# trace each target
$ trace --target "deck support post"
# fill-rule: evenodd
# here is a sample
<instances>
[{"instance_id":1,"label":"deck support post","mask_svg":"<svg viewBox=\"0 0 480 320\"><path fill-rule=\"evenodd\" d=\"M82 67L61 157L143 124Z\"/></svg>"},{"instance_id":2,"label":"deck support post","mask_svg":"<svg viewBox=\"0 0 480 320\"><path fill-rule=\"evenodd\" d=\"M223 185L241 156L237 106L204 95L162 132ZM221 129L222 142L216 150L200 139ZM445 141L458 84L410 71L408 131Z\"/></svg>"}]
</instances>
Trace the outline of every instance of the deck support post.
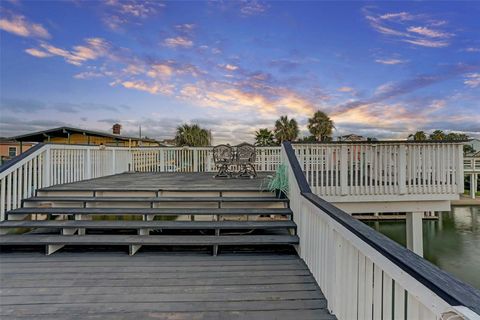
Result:
<instances>
[{"instance_id":1,"label":"deck support post","mask_svg":"<svg viewBox=\"0 0 480 320\"><path fill-rule=\"evenodd\" d=\"M407 248L411 250L417 254L423 257L423 212L406 212L406 232Z\"/></svg>"},{"instance_id":2,"label":"deck support post","mask_svg":"<svg viewBox=\"0 0 480 320\"><path fill-rule=\"evenodd\" d=\"M132 244L130 245L129 246L129 255L132 256L143 246L141 245L136 244Z\"/></svg>"},{"instance_id":3,"label":"deck support post","mask_svg":"<svg viewBox=\"0 0 480 320\"><path fill-rule=\"evenodd\" d=\"M54 245L46 245L46 255L50 255L64 247L64 245L60 244L56 244Z\"/></svg>"},{"instance_id":4,"label":"deck support post","mask_svg":"<svg viewBox=\"0 0 480 320\"><path fill-rule=\"evenodd\" d=\"M476 198L477 180L477 175L478 174L472 173L470 177L470 193L471 199L475 199Z\"/></svg>"},{"instance_id":5,"label":"deck support post","mask_svg":"<svg viewBox=\"0 0 480 320\"><path fill-rule=\"evenodd\" d=\"M213 256L217 256L218 252L218 246L219 248L218 244L217 244L213 246ZM215 229L215 236L218 236L216 237L220 236L220 229Z\"/></svg>"}]
</instances>

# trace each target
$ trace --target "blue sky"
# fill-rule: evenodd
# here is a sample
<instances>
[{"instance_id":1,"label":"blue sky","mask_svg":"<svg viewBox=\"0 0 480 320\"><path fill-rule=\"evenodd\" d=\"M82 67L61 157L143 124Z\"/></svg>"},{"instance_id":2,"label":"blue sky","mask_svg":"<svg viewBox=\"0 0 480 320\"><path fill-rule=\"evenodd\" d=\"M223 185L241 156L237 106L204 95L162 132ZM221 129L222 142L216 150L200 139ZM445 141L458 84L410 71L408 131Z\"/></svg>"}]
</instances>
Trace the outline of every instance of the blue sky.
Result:
<instances>
[{"instance_id":1,"label":"blue sky","mask_svg":"<svg viewBox=\"0 0 480 320\"><path fill-rule=\"evenodd\" d=\"M214 143L252 141L255 129L272 126L277 117L286 114L299 120L303 135L307 135L306 121L317 109L327 112L335 122L335 135L354 133L382 138L403 138L417 130L431 131L435 129L465 132L471 136L480 137L480 2L273 2L251 1L168 2L150 1L1 1L0 16L0 136L8 136L64 125L109 131L114 122L122 123L124 134L137 135L140 124L144 135L160 139L173 137L176 126L184 122L195 122L213 131Z\"/></svg>"}]
</instances>

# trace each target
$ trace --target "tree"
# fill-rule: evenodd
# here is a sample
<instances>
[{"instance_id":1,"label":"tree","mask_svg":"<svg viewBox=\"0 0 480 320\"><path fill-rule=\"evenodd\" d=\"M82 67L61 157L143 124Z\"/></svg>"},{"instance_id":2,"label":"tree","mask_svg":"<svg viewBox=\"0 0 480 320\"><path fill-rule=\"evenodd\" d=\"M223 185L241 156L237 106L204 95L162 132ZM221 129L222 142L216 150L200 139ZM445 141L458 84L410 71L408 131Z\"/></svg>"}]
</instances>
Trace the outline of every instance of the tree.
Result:
<instances>
[{"instance_id":1,"label":"tree","mask_svg":"<svg viewBox=\"0 0 480 320\"><path fill-rule=\"evenodd\" d=\"M414 134L410 134L409 136L409 140L411 138L415 141L423 141L427 140L427 136L424 131L418 131Z\"/></svg>"},{"instance_id":2,"label":"tree","mask_svg":"<svg viewBox=\"0 0 480 320\"><path fill-rule=\"evenodd\" d=\"M436 130L429 136L430 140L434 140L438 141L445 140L446 135L445 134L442 130Z\"/></svg>"},{"instance_id":3,"label":"tree","mask_svg":"<svg viewBox=\"0 0 480 320\"><path fill-rule=\"evenodd\" d=\"M308 121L308 128L311 134L315 137L317 141L326 141L326 137L331 137L334 128L334 123L328 116L328 115L321 111L317 111Z\"/></svg>"},{"instance_id":4,"label":"tree","mask_svg":"<svg viewBox=\"0 0 480 320\"><path fill-rule=\"evenodd\" d=\"M307 136L306 136L302 138L298 139L298 142L305 143L309 143L316 142L317 140L315 136L311 135Z\"/></svg>"},{"instance_id":5,"label":"tree","mask_svg":"<svg viewBox=\"0 0 480 320\"><path fill-rule=\"evenodd\" d=\"M211 141L211 136L209 131L200 127L199 125L195 124L191 125L187 124L182 125L177 127L175 139L176 146L183 146L202 147L210 145Z\"/></svg>"},{"instance_id":6,"label":"tree","mask_svg":"<svg viewBox=\"0 0 480 320\"><path fill-rule=\"evenodd\" d=\"M255 132L255 145L258 146L262 147L267 146L271 146L275 145L274 136L273 132L267 128L263 128Z\"/></svg>"},{"instance_id":7,"label":"tree","mask_svg":"<svg viewBox=\"0 0 480 320\"><path fill-rule=\"evenodd\" d=\"M444 139L448 141L465 141L469 139L469 137L465 134L463 134L451 132L446 135Z\"/></svg>"},{"instance_id":8,"label":"tree","mask_svg":"<svg viewBox=\"0 0 480 320\"><path fill-rule=\"evenodd\" d=\"M281 116L280 119L275 122L275 127L274 131L275 137L280 144L284 141L295 141L298 136L299 132L298 125L295 119L288 119L288 116Z\"/></svg>"}]
</instances>

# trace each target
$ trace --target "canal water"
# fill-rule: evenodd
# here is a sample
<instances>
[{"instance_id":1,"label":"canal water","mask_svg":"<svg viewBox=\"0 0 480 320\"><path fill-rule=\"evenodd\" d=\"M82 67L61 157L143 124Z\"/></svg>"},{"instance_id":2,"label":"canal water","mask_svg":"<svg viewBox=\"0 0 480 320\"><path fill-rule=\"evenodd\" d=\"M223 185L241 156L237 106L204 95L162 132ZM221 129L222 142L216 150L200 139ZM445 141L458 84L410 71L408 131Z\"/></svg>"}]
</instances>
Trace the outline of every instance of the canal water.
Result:
<instances>
[{"instance_id":1,"label":"canal water","mask_svg":"<svg viewBox=\"0 0 480 320\"><path fill-rule=\"evenodd\" d=\"M423 233L424 257L435 265L477 288L480 289L480 206L461 206L452 208L450 212L441 212L439 220L425 220L423 224L424 235ZM405 246L406 242L406 236L405 221L386 221L376 222L368 221L368 225L392 239Z\"/></svg>"}]
</instances>

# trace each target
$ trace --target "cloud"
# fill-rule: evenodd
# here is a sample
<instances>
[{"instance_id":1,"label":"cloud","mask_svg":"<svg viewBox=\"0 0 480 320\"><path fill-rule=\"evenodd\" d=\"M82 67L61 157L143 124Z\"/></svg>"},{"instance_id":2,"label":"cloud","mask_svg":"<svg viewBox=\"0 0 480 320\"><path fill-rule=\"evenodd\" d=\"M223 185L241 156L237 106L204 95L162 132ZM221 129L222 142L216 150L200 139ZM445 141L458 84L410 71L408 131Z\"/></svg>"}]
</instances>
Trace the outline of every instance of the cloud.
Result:
<instances>
[{"instance_id":1,"label":"cloud","mask_svg":"<svg viewBox=\"0 0 480 320\"><path fill-rule=\"evenodd\" d=\"M334 114L341 114L348 111L380 103L392 98L398 97L446 80L471 71L480 69L480 66L476 65L469 65L459 64L440 69L437 73L427 74L421 74L409 79L397 82L388 82L378 87L372 96L366 99L352 101L336 106Z\"/></svg>"},{"instance_id":2,"label":"cloud","mask_svg":"<svg viewBox=\"0 0 480 320\"><path fill-rule=\"evenodd\" d=\"M0 29L13 34L24 37L40 38L47 39L51 37L48 31L41 24L33 23L27 20L25 16L21 15L12 14L9 18L4 17L0 19Z\"/></svg>"},{"instance_id":3,"label":"cloud","mask_svg":"<svg viewBox=\"0 0 480 320\"><path fill-rule=\"evenodd\" d=\"M354 92L355 90L351 87L344 86L339 88L338 87L337 91L342 92Z\"/></svg>"},{"instance_id":4,"label":"cloud","mask_svg":"<svg viewBox=\"0 0 480 320\"><path fill-rule=\"evenodd\" d=\"M152 78L166 78L171 77L174 71L173 67L167 64L159 63L155 64L153 64L150 69L147 73L148 76Z\"/></svg>"},{"instance_id":5,"label":"cloud","mask_svg":"<svg viewBox=\"0 0 480 320\"><path fill-rule=\"evenodd\" d=\"M39 58L43 58L50 57L53 55L49 53L35 48L29 48L25 50L25 52L33 56Z\"/></svg>"},{"instance_id":6,"label":"cloud","mask_svg":"<svg viewBox=\"0 0 480 320\"><path fill-rule=\"evenodd\" d=\"M239 67L235 65L231 64L227 64L223 66L227 71L234 71L238 69Z\"/></svg>"},{"instance_id":7,"label":"cloud","mask_svg":"<svg viewBox=\"0 0 480 320\"><path fill-rule=\"evenodd\" d=\"M377 59L374 61L381 64L390 65L403 64L407 62L408 62L408 60L404 60L393 58L389 58L391 59Z\"/></svg>"},{"instance_id":8,"label":"cloud","mask_svg":"<svg viewBox=\"0 0 480 320\"><path fill-rule=\"evenodd\" d=\"M428 19L428 16L422 14L418 15L414 15L407 12L390 13L382 14L377 14L373 12L368 8L363 9L365 17L373 29L378 32L393 39L397 40L417 46L433 48L440 48L450 46L450 39L456 35L438 29L434 29L446 24L447 22L443 20L436 20Z\"/></svg>"},{"instance_id":9,"label":"cloud","mask_svg":"<svg viewBox=\"0 0 480 320\"><path fill-rule=\"evenodd\" d=\"M31 55L40 58L55 56L63 57L67 63L79 66L89 60L94 60L107 55L110 46L108 42L101 38L89 38L84 40L86 44L74 46L71 51L56 47L55 46L44 42L40 44L41 49L33 48L27 49L26 52Z\"/></svg>"},{"instance_id":10,"label":"cloud","mask_svg":"<svg viewBox=\"0 0 480 320\"><path fill-rule=\"evenodd\" d=\"M452 36L452 34L438 31L425 27L418 27L420 26L412 27L414 26L407 28L407 31L432 38L447 38Z\"/></svg>"},{"instance_id":11,"label":"cloud","mask_svg":"<svg viewBox=\"0 0 480 320\"><path fill-rule=\"evenodd\" d=\"M464 84L471 88L475 88L480 86L480 73L469 73L471 74L467 74L465 80L464 79Z\"/></svg>"},{"instance_id":12,"label":"cloud","mask_svg":"<svg viewBox=\"0 0 480 320\"><path fill-rule=\"evenodd\" d=\"M436 41L425 39L404 39L403 41L408 43L420 46L434 48L440 48L448 46L450 43L447 41Z\"/></svg>"},{"instance_id":13,"label":"cloud","mask_svg":"<svg viewBox=\"0 0 480 320\"><path fill-rule=\"evenodd\" d=\"M258 15L264 13L268 8L268 4L262 1L254 0L243 0L241 1L240 2L240 11L243 16L249 16Z\"/></svg>"},{"instance_id":14,"label":"cloud","mask_svg":"<svg viewBox=\"0 0 480 320\"><path fill-rule=\"evenodd\" d=\"M34 99L2 98L0 101L1 110L10 112L15 113L19 112L34 113L45 109L46 107L45 103Z\"/></svg>"},{"instance_id":15,"label":"cloud","mask_svg":"<svg viewBox=\"0 0 480 320\"><path fill-rule=\"evenodd\" d=\"M134 80L136 81L125 81L121 83L122 86L128 89L133 89L147 92L151 94L156 94L171 95L173 92L174 86L172 85L164 85L160 83L155 82L153 83L149 83L144 81L138 80Z\"/></svg>"},{"instance_id":16,"label":"cloud","mask_svg":"<svg viewBox=\"0 0 480 320\"><path fill-rule=\"evenodd\" d=\"M158 14L165 4L159 1L154 0L154 1L145 0L141 1L137 0L110 0L103 2L106 7L107 13L104 14L103 21L107 27L114 31L122 30L123 26L133 23L139 25L142 21Z\"/></svg>"},{"instance_id":17,"label":"cloud","mask_svg":"<svg viewBox=\"0 0 480 320\"><path fill-rule=\"evenodd\" d=\"M193 46L193 41L185 37L178 36L176 37L168 38L164 40L164 45L171 48L181 47L185 48L189 48Z\"/></svg>"},{"instance_id":18,"label":"cloud","mask_svg":"<svg viewBox=\"0 0 480 320\"><path fill-rule=\"evenodd\" d=\"M465 48L464 51L467 52L480 52L480 48L474 47L467 47L469 48Z\"/></svg>"},{"instance_id":19,"label":"cloud","mask_svg":"<svg viewBox=\"0 0 480 320\"><path fill-rule=\"evenodd\" d=\"M175 25L175 29L181 33L188 34L192 32L196 27L196 25L192 23L189 24L187 23L183 24L181 24Z\"/></svg>"},{"instance_id":20,"label":"cloud","mask_svg":"<svg viewBox=\"0 0 480 320\"><path fill-rule=\"evenodd\" d=\"M403 21L409 21L414 19L416 17L415 16L407 12L400 12L398 13L387 13L379 16L379 18L384 20Z\"/></svg>"}]
</instances>

